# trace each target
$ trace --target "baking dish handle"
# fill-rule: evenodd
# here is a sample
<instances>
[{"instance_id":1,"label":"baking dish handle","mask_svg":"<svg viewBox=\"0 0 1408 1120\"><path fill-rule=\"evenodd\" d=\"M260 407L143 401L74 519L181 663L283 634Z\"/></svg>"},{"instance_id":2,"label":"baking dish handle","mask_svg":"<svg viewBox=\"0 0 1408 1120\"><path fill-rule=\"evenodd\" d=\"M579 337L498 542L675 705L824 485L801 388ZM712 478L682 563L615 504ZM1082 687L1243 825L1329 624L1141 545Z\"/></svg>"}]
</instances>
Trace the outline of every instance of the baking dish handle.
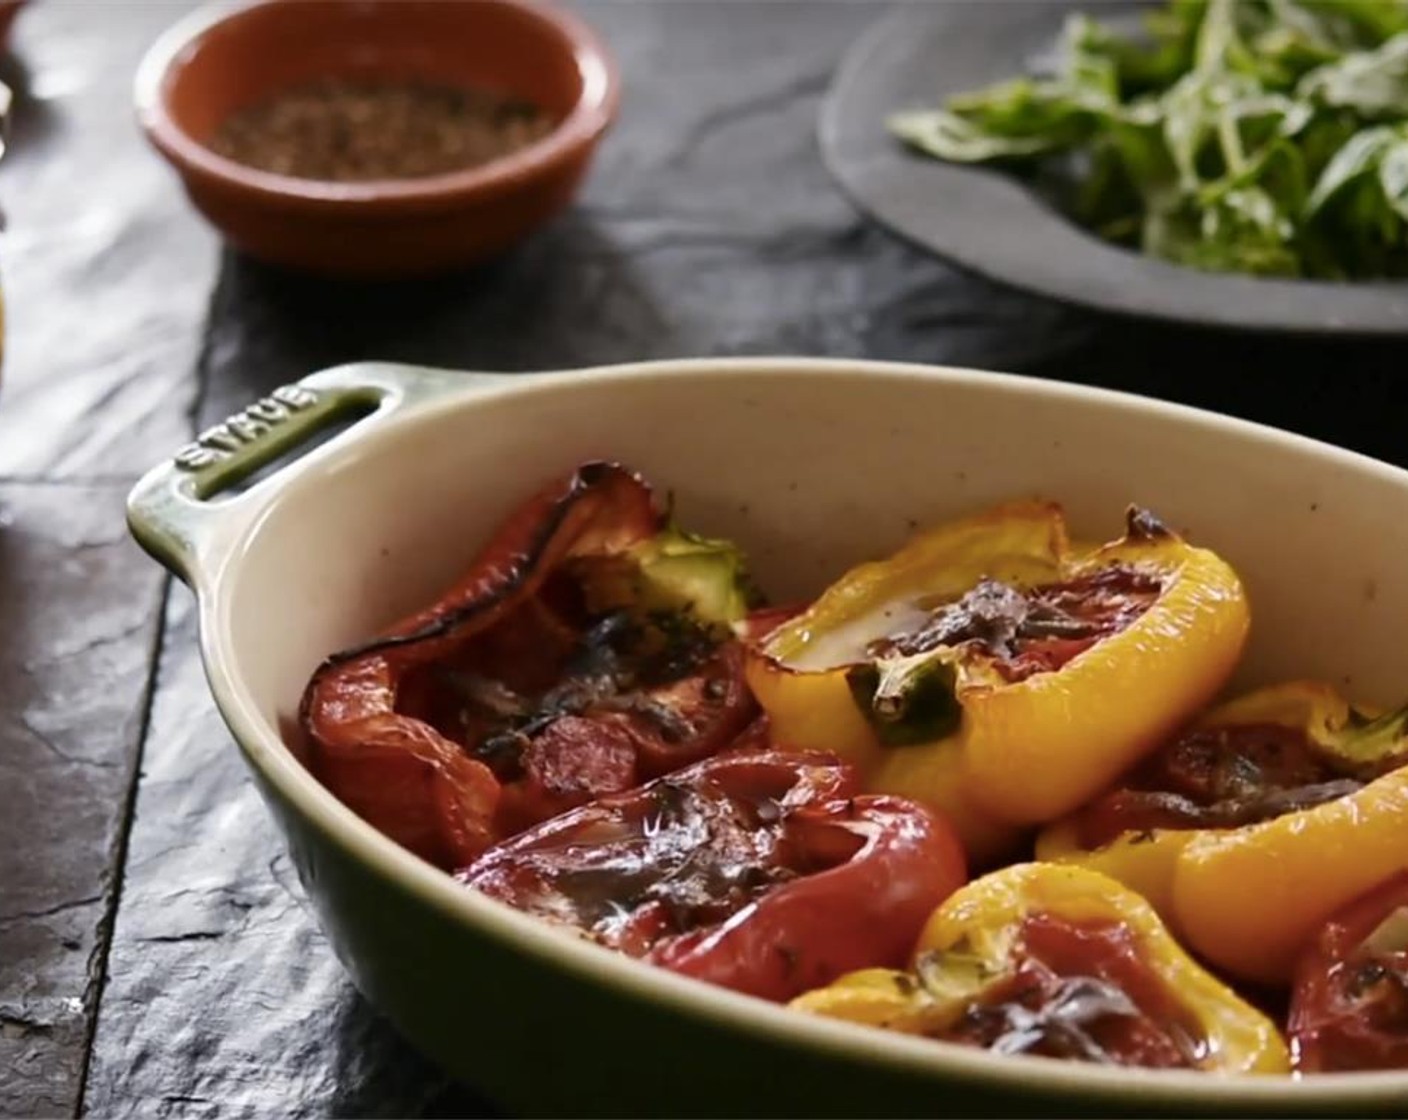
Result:
<instances>
[{"instance_id":1,"label":"baking dish handle","mask_svg":"<svg viewBox=\"0 0 1408 1120\"><path fill-rule=\"evenodd\" d=\"M374 362L336 366L281 387L203 433L141 479L127 497L127 525L142 548L192 586L213 573L229 546L277 492L318 458L312 447L324 442L330 448L354 437L348 429L326 438L329 432L353 419L358 427L379 423L408 407L501 381L508 375L465 372Z\"/></svg>"}]
</instances>

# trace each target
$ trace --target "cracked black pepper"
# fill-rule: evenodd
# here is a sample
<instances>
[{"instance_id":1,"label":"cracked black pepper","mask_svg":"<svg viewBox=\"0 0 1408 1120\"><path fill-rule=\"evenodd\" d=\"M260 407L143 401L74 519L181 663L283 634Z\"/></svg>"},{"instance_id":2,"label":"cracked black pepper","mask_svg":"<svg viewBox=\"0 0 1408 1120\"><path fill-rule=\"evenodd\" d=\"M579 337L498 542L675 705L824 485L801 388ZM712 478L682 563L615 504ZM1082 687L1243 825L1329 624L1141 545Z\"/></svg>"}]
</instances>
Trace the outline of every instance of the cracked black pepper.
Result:
<instances>
[{"instance_id":1,"label":"cracked black pepper","mask_svg":"<svg viewBox=\"0 0 1408 1120\"><path fill-rule=\"evenodd\" d=\"M405 82L378 82L329 79L295 87L231 114L218 128L209 145L217 154L256 169L299 178L342 182L426 177L476 167L524 148L552 130L556 118L540 106L490 90Z\"/></svg>"}]
</instances>

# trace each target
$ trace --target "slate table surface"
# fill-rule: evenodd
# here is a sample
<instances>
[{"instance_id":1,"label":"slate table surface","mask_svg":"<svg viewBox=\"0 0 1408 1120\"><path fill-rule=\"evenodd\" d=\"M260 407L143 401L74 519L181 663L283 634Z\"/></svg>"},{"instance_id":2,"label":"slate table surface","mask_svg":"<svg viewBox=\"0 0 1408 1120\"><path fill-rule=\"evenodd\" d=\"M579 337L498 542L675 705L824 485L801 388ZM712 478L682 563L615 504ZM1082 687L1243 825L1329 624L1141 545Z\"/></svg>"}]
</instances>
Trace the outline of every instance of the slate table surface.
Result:
<instances>
[{"instance_id":1,"label":"slate table surface","mask_svg":"<svg viewBox=\"0 0 1408 1120\"><path fill-rule=\"evenodd\" d=\"M7 337L0 411L0 1116L495 1115L494 1106L426 1065L354 992L310 917L278 841L209 697L198 665L191 598L127 539L121 503L135 476L196 432L280 383L345 359L386 358L472 369L523 371L665 356L782 353L904 359L992 368L1115 387L1245 415L1406 464L1404 343L1314 342L1156 328L1071 310L986 285L910 249L859 218L828 182L813 141L817 104L844 49L882 10L880 3L730 0L583 0L578 6L619 56L626 89L621 115L576 209L504 260L470 274L398 286L337 286L283 274L224 252L133 126L129 88L140 53L186 6L179 2L40 0L23 11L1 75L17 92L10 151L0 168Z\"/></svg>"}]
</instances>

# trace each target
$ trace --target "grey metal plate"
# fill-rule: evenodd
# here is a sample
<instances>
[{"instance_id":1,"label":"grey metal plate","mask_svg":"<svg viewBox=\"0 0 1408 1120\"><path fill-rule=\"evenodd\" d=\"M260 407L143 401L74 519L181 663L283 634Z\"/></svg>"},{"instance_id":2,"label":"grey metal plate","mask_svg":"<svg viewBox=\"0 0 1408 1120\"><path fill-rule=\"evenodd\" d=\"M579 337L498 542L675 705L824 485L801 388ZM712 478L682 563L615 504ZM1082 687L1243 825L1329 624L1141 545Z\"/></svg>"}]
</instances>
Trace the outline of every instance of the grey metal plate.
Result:
<instances>
[{"instance_id":1,"label":"grey metal plate","mask_svg":"<svg viewBox=\"0 0 1408 1120\"><path fill-rule=\"evenodd\" d=\"M1017 75L1026 61L1050 46L1069 11L1097 7L1100 17L1129 15L1137 5L1076 3L1065 0L930 0L895 10L864 34L847 54L820 114L820 141L827 166L856 205L902 237L984 277L1058 300L1121 314L1209 326L1306 333L1397 334L1408 332L1408 284L1293 281L1201 272L1146 257L1103 242L1077 227L1016 178L989 168L944 163L909 152L884 129L884 118L894 110L939 104L948 95Z\"/></svg>"}]
</instances>

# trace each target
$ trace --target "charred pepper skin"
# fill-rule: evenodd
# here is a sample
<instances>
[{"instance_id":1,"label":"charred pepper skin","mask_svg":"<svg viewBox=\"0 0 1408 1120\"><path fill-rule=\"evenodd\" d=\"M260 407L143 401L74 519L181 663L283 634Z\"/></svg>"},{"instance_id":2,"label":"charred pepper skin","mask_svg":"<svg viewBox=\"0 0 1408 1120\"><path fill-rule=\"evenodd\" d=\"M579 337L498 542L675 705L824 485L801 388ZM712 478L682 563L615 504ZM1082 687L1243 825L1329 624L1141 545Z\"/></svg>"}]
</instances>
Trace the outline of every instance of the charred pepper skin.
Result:
<instances>
[{"instance_id":1,"label":"charred pepper skin","mask_svg":"<svg viewBox=\"0 0 1408 1120\"><path fill-rule=\"evenodd\" d=\"M334 655L318 668L304 693L301 715L309 766L349 807L404 847L446 869L462 865L491 843L599 794L620 790L712 754L741 733L757 712L742 677L741 655L730 628L747 605L745 565L731 544L680 533L657 509L647 483L619 464L593 461L550 483L508 517L456 585L435 602L366 644ZM696 609L696 599L727 618Z\"/></svg>"},{"instance_id":2,"label":"charred pepper skin","mask_svg":"<svg viewBox=\"0 0 1408 1120\"><path fill-rule=\"evenodd\" d=\"M1384 880L1334 914L1308 943L1296 966L1288 1022L1294 1069L1305 1074L1408 1068L1408 883L1407 870Z\"/></svg>"},{"instance_id":3,"label":"charred pepper skin","mask_svg":"<svg viewBox=\"0 0 1408 1120\"><path fill-rule=\"evenodd\" d=\"M1191 546L1148 515L1131 509L1125 537L1093 550L1072 547L1062 511L1050 502L1023 502L1006 505L927 531L890 558L856 567L829 588L809 609L748 650L747 679L781 742L803 748L835 750L860 766L868 789L916 798L951 816L978 867L1006 856L1023 828L1067 814L1105 786L1212 698L1230 674L1246 641L1250 611L1237 574L1213 552ZM1138 581L1157 580L1158 591L1144 609L1112 631L1067 647L1070 657L1049 671L1028 671L1018 679L972 639L909 656L872 655L866 644L897 617L912 617L932 603L953 603L987 580L1028 592L1070 581L1093 583L1119 568Z\"/></svg>"},{"instance_id":4,"label":"charred pepper skin","mask_svg":"<svg viewBox=\"0 0 1408 1120\"><path fill-rule=\"evenodd\" d=\"M1183 940L1207 960L1234 977L1271 986L1289 983L1298 953L1330 915L1382 879L1408 867L1408 769L1399 766L1332 800L1250 825L1233 828L1156 828L1126 832L1093 849L1081 845L1079 817L1072 815L1040 833L1035 849L1039 859L1086 867L1103 873L1144 894ZM1401 712L1379 719L1354 707L1331 685L1311 681L1289 681L1257 690L1208 712L1192 729L1272 724L1298 729L1348 770L1373 763L1361 748L1368 731L1389 766L1408 750Z\"/></svg>"},{"instance_id":5,"label":"charred pepper skin","mask_svg":"<svg viewBox=\"0 0 1408 1120\"><path fill-rule=\"evenodd\" d=\"M475 855L494 839L493 817L502 791L490 768L424 722L396 713L397 693L406 674L414 667L451 653L468 638L487 630L535 593L553 569L570 557L623 551L661 526L650 491L638 477L615 464L591 463L549 484L510 516L460 581L432 605L405 618L370 643L332 655L316 670L303 698L299 717L307 740L310 767L346 804L392 839L439 866L450 867Z\"/></svg>"},{"instance_id":6,"label":"charred pepper skin","mask_svg":"<svg viewBox=\"0 0 1408 1120\"><path fill-rule=\"evenodd\" d=\"M830 986L807 993L789 1004L793 1009L911 1034L936 1035L959 1019L982 992L1012 973L1023 921L1044 916L1071 923L1104 923L1122 928L1160 986L1163 998L1180 1009L1195 1027L1198 1056L1194 1067L1213 1073L1279 1074L1289 1071L1288 1048L1274 1023L1193 961L1178 944L1145 900L1102 874L1077 867L1028 862L985 875L954 893L934 912L919 939L908 971L869 969L847 975Z\"/></svg>"},{"instance_id":7,"label":"charred pepper skin","mask_svg":"<svg viewBox=\"0 0 1408 1120\"><path fill-rule=\"evenodd\" d=\"M899 798L861 794L853 767L827 753L735 748L640 787L581 806L493 847L456 875L464 885L612 948L683 975L764 999L782 1001L867 963L901 964L933 907L966 880L962 849L946 822L923 806Z\"/></svg>"}]
</instances>

